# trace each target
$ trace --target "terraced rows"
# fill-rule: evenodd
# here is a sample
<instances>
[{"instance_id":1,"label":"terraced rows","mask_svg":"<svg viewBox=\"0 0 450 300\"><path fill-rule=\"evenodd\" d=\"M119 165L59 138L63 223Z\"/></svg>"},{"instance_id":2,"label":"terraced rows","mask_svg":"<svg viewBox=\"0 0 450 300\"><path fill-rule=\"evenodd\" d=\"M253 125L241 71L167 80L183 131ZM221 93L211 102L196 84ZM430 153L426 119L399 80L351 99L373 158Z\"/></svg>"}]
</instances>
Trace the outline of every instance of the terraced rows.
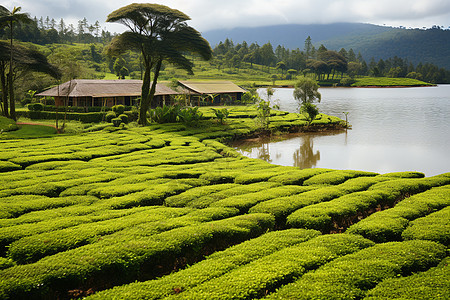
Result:
<instances>
[{"instance_id":1,"label":"terraced rows","mask_svg":"<svg viewBox=\"0 0 450 300\"><path fill-rule=\"evenodd\" d=\"M0 278L0 299L63 299L89 296L88 299L151 299L172 298L195 299L363 299L386 299L390 297L448 299L448 266L450 183L450 173L427 177L418 172L381 174L359 171L281 167L240 156L234 150L211 138L224 138L251 131L251 119L239 118L228 122L228 132L217 126L209 126L208 130L190 129L178 124L172 124L110 132L106 131L36 140L0 140ZM398 286L404 285L423 289L416 293Z\"/></svg>"}]
</instances>

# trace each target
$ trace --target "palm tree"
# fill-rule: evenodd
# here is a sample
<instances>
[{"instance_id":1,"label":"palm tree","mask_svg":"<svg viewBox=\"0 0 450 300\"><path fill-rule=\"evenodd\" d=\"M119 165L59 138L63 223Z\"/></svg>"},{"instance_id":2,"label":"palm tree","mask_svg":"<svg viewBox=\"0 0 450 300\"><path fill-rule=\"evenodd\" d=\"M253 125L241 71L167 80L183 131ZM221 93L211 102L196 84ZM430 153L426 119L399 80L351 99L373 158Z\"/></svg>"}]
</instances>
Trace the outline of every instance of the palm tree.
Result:
<instances>
[{"instance_id":1,"label":"palm tree","mask_svg":"<svg viewBox=\"0 0 450 300\"><path fill-rule=\"evenodd\" d=\"M186 71L192 75L193 63L184 56L184 53L191 52L199 54L203 59L208 60L212 57L212 50L208 42L202 37L200 33L186 23L190 18L182 12L162 5L154 4L130 4L111 13L107 18L107 22L117 22L126 26L129 30L114 38L108 47L107 53L112 56L116 56L128 50L140 51L143 60L144 68L144 73L140 106L139 119L139 124L144 125L148 124L146 114L152 102L156 89L156 85L163 61L166 61L186 70ZM153 70L153 80L151 80L151 74Z\"/></svg>"},{"instance_id":2,"label":"palm tree","mask_svg":"<svg viewBox=\"0 0 450 300\"><path fill-rule=\"evenodd\" d=\"M13 80L17 74L18 71L23 72L39 72L48 74L55 78L60 78L61 74L58 68L48 62L46 57L37 51L20 45L15 45L11 48L10 44L0 40L0 90L3 96L2 111L5 116L15 117L14 104L10 97L10 107L8 107L8 93L12 88ZM16 71L14 75L11 69L11 56Z\"/></svg>"},{"instance_id":3,"label":"palm tree","mask_svg":"<svg viewBox=\"0 0 450 300\"><path fill-rule=\"evenodd\" d=\"M11 11L0 5L0 28L5 27L9 27L10 33L10 57L8 78L9 86L10 111L9 116L16 121L15 104L13 82L13 30L15 22L27 23L31 23L32 21L28 14L24 13L20 13L21 7L16 7ZM5 102L5 98L9 97L5 94L3 94L4 102L7 106L7 100ZM7 107L4 107L4 112L8 113L7 112Z\"/></svg>"}]
</instances>

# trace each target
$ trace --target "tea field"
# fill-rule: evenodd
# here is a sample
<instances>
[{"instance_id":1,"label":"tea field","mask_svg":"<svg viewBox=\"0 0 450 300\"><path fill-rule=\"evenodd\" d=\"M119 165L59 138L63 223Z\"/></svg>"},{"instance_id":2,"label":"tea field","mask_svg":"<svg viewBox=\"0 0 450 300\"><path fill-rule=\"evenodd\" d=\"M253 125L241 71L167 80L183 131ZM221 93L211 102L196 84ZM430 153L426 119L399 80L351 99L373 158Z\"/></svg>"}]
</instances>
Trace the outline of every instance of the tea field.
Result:
<instances>
[{"instance_id":1,"label":"tea field","mask_svg":"<svg viewBox=\"0 0 450 300\"><path fill-rule=\"evenodd\" d=\"M224 126L213 120L204 120L200 126L191 128L181 124L167 124L120 129L108 127L98 131L36 139L0 139L0 299L371 299L450 299L450 272L448 250L450 239L450 173L429 177L414 171L384 174L353 170L311 169L278 166L242 156L224 144L225 140L252 134L257 128L254 111L233 107ZM279 112L272 117L272 128L283 129L306 124L297 115ZM315 126L339 124L338 118L321 115Z\"/></svg>"}]
</instances>

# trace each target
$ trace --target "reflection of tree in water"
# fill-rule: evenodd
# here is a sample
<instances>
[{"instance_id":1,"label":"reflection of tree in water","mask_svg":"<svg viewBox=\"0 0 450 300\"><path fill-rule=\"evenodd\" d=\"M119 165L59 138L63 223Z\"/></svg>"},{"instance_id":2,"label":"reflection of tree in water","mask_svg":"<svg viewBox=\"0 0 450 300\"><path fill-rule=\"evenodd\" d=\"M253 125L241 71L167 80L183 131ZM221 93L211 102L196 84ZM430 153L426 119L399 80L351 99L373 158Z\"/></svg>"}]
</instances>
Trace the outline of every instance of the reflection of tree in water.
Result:
<instances>
[{"instance_id":1,"label":"reflection of tree in water","mask_svg":"<svg viewBox=\"0 0 450 300\"><path fill-rule=\"evenodd\" d=\"M265 143L263 142L259 148L258 146L258 159L261 159L267 162L272 162L272 160L270 157L269 143Z\"/></svg>"},{"instance_id":2,"label":"reflection of tree in water","mask_svg":"<svg viewBox=\"0 0 450 300\"><path fill-rule=\"evenodd\" d=\"M295 150L293 154L294 162L294 166L302 169L309 168L316 166L317 163L320 159L320 152L318 151L317 150L315 154L313 151L313 140L314 138L306 134L303 138L303 142L299 149Z\"/></svg>"}]
</instances>

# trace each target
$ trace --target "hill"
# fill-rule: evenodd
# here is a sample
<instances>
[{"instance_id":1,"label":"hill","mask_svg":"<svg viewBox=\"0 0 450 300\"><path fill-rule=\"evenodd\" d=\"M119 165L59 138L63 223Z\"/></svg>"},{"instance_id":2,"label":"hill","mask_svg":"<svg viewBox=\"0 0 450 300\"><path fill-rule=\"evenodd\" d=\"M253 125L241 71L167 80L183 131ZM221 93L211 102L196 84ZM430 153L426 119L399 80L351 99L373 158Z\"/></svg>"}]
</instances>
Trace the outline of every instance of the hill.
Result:
<instances>
[{"instance_id":1,"label":"hill","mask_svg":"<svg viewBox=\"0 0 450 300\"><path fill-rule=\"evenodd\" d=\"M292 49L303 49L305 39L310 35L317 48L321 43L331 50L348 49L352 48L356 53L360 52L367 61L373 58L377 60L390 58L396 56L407 59L416 64L420 62L425 63L431 63L450 70L450 31L446 30L434 29L423 30L419 29L406 29L386 27L368 24L356 23L336 23L334 24L300 25L283 25L249 28L222 29L204 32L203 35L213 46L228 38L236 42L245 41L249 43L255 42L262 44L269 42L275 47L279 45Z\"/></svg>"}]
</instances>

